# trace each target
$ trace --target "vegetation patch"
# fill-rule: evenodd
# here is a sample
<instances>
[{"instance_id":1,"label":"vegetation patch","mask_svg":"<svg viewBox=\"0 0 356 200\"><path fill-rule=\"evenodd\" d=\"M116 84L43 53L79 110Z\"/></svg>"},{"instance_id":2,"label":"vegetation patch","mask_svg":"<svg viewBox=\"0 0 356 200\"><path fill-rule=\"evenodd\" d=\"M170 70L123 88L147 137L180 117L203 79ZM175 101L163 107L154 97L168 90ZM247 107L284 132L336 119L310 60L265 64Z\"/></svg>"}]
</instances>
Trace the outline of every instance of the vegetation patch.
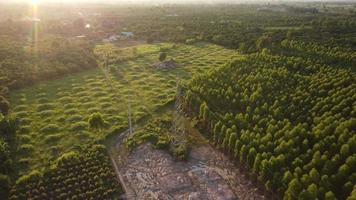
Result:
<instances>
[{"instance_id":1,"label":"vegetation patch","mask_svg":"<svg viewBox=\"0 0 356 200\"><path fill-rule=\"evenodd\" d=\"M111 167L110 161L104 146L94 145L85 149L83 153L71 152L66 153L57 159L51 167L44 172L42 172L35 170L19 178L11 191L10 198L11 200L24 199L48 199L46 198L61 199L118 199L123 192Z\"/></svg>"},{"instance_id":2,"label":"vegetation patch","mask_svg":"<svg viewBox=\"0 0 356 200\"><path fill-rule=\"evenodd\" d=\"M177 160L184 160L188 157L189 151L189 145L188 141L180 137L178 137L172 134L172 123L170 119L166 118L159 118L155 119L149 123L141 130L137 131L134 135L130 137L125 140L125 144L128 149L131 150L137 146L145 142L150 142L155 148L169 151L172 156Z\"/></svg>"}]
</instances>

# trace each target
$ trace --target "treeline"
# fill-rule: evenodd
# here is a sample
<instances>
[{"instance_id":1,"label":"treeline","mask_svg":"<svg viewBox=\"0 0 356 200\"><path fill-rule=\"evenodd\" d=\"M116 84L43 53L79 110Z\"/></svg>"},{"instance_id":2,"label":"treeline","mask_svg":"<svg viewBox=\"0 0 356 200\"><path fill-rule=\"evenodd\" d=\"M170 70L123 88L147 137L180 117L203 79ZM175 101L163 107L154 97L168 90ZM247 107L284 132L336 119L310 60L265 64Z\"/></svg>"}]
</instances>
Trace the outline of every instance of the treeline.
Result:
<instances>
[{"instance_id":1,"label":"treeline","mask_svg":"<svg viewBox=\"0 0 356 200\"><path fill-rule=\"evenodd\" d=\"M83 200L90 199L119 199L119 197L123 192L113 171L105 146L99 145L95 145L86 148L83 153L69 152L61 156L51 167L43 173L36 170L19 178L14 186L12 187L9 199L15 200L18 199L73 199Z\"/></svg>"},{"instance_id":2,"label":"treeline","mask_svg":"<svg viewBox=\"0 0 356 200\"><path fill-rule=\"evenodd\" d=\"M48 38L31 44L19 42L9 37L0 37L0 66L1 64L0 79L3 87L13 88L17 88L43 80L47 80L57 76L74 72L94 67L97 65L93 55L91 45L84 41L79 41L61 38Z\"/></svg>"},{"instance_id":3,"label":"treeline","mask_svg":"<svg viewBox=\"0 0 356 200\"><path fill-rule=\"evenodd\" d=\"M34 43L29 43L15 40L13 37L5 36L0 36L0 111L5 117L8 113L10 108L10 104L8 99L10 90L20 88L40 81L47 80L63 75L95 67L96 63L92 50L92 45L88 42L55 37L49 37Z\"/></svg>"},{"instance_id":4,"label":"treeline","mask_svg":"<svg viewBox=\"0 0 356 200\"><path fill-rule=\"evenodd\" d=\"M199 8L183 6L171 7L157 7L146 9L134 16L124 16L122 23L126 29L134 32L137 38L144 38L148 41L163 41L186 42L203 41L215 43L229 48L240 49L245 53L251 53L260 51L264 48L275 49L279 50L281 41L285 39L294 39L309 42L314 42L324 44L329 44L346 47L356 50L356 42L353 34L356 30L355 15L352 11L342 12L338 10L334 10L332 15L327 13L317 12L315 10L301 7L277 6L245 5L227 6L221 5L212 7L206 6L200 6Z\"/></svg>"},{"instance_id":5,"label":"treeline","mask_svg":"<svg viewBox=\"0 0 356 200\"><path fill-rule=\"evenodd\" d=\"M0 199L7 199L11 186L13 182L13 175L15 174L14 163L14 152L15 152L14 148L16 144L16 136L17 122L15 119L3 116L0 112Z\"/></svg>"},{"instance_id":6,"label":"treeline","mask_svg":"<svg viewBox=\"0 0 356 200\"><path fill-rule=\"evenodd\" d=\"M276 56L265 54L250 55L244 60L235 61L193 79L187 87L184 99L185 111L200 119L199 127L216 147L223 150L242 165L246 166L252 177L256 177L274 197L286 199L350 199L355 198L356 170L356 114L355 109L356 95L356 76L354 72L345 68L335 68L316 63L311 60L296 57Z\"/></svg>"},{"instance_id":7,"label":"treeline","mask_svg":"<svg viewBox=\"0 0 356 200\"><path fill-rule=\"evenodd\" d=\"M307 57L321 62L330 65L336 65L343 66L356 67L356 52L352 49L347 48L343 48L339 46L329 46L321 45L317 43L311 43L293 40L283 40L280 45L285 48L284 53L289 51L293 55L299 55Z\"/></svg>"}]
</instances>

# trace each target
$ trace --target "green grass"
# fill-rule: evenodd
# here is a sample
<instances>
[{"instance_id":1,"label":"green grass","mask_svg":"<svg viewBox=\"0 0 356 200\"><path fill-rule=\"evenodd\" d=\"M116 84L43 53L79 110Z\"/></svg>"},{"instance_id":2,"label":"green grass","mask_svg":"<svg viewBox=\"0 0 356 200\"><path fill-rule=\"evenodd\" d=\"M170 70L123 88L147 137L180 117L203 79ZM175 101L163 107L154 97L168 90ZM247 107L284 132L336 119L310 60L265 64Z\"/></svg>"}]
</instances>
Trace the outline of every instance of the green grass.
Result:
<instances>
[{"instance_id":1,"label":"green grass","mask_svg":"<svg viewBox=\"0 0 356 200\"><path fill-rule=\"evenodd\" d=\"M134 123L142 117L146 116L168 103L175 97L175 81L177 75L184 81L188 80L193 74L202 72L210 68L215 67L231 59L241 57L235 51L226 49L215 45L201 43L194 45L172 44L165 43L152 45L142 45L135 47L139 56L134 59L115 65L119 69L120 75L111 74L108 82L101 69L94 69L68 76L63 78L45 82L15 91L11 94L12 114L18 116L21 120L21 127L19 133L20 142L16 161L20 163L19 172L20 176L34 169L42 169L46 167L63 153L74 150L80 145L90 142L104 139L111 131L128 125L127 118L128 99L130 98ZM158 70L152 68L152 64L158 61L158 52L163 48L167 50L168 59L173 58L178 62L179 67L172 70ZM105 129L96 131L88 129L87 121L90 115L99 111L110 126Z\"/></svg>"}]
</instances>

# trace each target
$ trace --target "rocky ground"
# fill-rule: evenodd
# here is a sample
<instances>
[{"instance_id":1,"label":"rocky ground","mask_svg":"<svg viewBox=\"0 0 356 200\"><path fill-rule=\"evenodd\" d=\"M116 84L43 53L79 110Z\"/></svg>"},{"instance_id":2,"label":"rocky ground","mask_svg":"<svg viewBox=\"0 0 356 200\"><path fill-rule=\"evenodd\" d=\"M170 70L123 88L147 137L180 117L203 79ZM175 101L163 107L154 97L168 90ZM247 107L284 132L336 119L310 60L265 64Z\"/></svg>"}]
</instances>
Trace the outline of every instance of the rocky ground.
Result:
<instances>
[{"instance_id":1,"label":"rocky ground","mask_svg":"<svg viewBox=\"0 0 356 200\"><path fill-rule=\"evenodd\" d=\"M261 192L250 182L224 154L218 151L207 144L197 146L192 148L188 161L184 162L177 162L165 151L154 149L148 142L135 148L128 156L125 160L125 164L118 168L126 187L131 194L127 194L128 199L179 199L196 200L194 199L215 200L252 199L265 199Z\"/></svg>"}]
</instances>

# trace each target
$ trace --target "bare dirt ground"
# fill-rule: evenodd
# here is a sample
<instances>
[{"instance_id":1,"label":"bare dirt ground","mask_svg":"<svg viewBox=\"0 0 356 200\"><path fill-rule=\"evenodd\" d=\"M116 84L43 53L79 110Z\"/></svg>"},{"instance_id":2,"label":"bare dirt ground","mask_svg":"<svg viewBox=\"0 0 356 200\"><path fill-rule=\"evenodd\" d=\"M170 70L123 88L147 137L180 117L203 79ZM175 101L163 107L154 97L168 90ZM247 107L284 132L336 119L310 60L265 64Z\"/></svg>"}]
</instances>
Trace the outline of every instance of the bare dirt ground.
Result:
<instances>
[{"instance_id":1,"label":"bare dirt ground","mask_svg":"<svg viewBox=\"0 0 356 200\"><path fill-rule=\"evenodd\" d=\"M165 199L179 199L196 200L200 199L209 200L258 199L266 199L262 194L237 168L224 154L211 147L209 144L198 145L192 148L188 160L184 162L176 162L166 151L154 149L151 144L146 143L135 148L128 156L125 160L124 164L119 167L118 170L124 182L127 190L130 194L126 194L128 199Z\"/></svg>"}]
</instances>

